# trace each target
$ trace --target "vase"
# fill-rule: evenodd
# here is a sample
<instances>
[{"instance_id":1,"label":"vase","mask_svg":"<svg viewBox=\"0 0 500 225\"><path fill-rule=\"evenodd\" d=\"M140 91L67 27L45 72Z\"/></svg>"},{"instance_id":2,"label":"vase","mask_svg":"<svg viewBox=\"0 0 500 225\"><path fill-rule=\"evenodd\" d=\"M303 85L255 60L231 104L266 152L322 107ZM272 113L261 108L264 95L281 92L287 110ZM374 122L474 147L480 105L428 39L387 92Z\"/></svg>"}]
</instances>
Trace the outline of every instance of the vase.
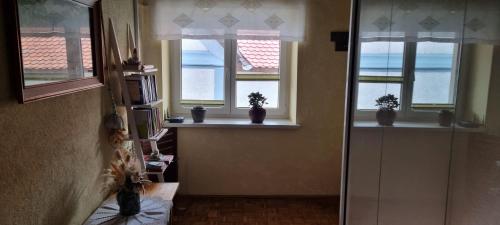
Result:
<instances>
[{"instance_id":1,"label":"vase","mask_svg":"<svg viewBox=\"0 0 500 225\"><path fill-rule=\"evenodd\" d=\"M198 123L202 123L204 120L206 112L206 109L191 109L191 113L193 120L193 122Z\"/></svg>"},{"instance_id":2,"label":"vase","mask_svg":"<svg viewBox=\"0 0 500 225\"><path fill-rule=\"evenodd\" d=\"M262 124L266 116L266 111L264 108L260 107L252 107L249 111L249 115L252 122L253 123Z\"/></svg>"},{"instance_id":3,"label":"vase","mask_svg":"<svg viewBox=\"0 0 500 225\"><path fill-rule=\"evenodd\" d=\"M392 126L396 118L396 113L394 110L384 109L379 109L376 113L376 118L379 124L379 125L388 126Z\"/></svg>"},{"instance_id":4,"label":"vase","mask_svg":"<svg viewBox=\"0 0 500 225\"><path fill-rule=\"evenodd\" d=\"M125 188L121 188L118 192L116 197L119 208L120 208L119 211L122 216L130 216L135 215L139 213L141 208L140 203L140 192Z\"/></svg>"}]
</instances>

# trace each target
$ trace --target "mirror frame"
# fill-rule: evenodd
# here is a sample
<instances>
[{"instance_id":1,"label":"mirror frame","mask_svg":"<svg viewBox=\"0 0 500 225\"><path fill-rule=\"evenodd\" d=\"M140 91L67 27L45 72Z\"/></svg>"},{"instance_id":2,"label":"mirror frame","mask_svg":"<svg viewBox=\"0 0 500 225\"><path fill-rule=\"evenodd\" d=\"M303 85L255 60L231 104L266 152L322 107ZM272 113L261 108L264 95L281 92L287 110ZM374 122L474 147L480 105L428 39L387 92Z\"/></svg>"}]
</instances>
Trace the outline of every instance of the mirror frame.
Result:
<instances>
[{"instance_id":1,"label":"mirror frame","mask_svg":"<svg viewBox=\"0 0 500 225\"><path fill-rule=\"evenodd\" d=\"M7 12L10 12L9 18L14 19L7 31L10 33L10 43L12 55L12 64L14 69L13 73L15 85L17 89L17 94L18 102L22 104L63 95L87 90L104 86L103 63L103 42L101 20L101 1L97 1L92 6L85 4L80 1L72 0L71 1L89 8L90 16L90 33L92 48L92 55L94 75L93 77L74 79L30 86L24 86L24 76L20 29L18 2L17 0L7 0L8 4Z\"/></svg>"}]
</instances>

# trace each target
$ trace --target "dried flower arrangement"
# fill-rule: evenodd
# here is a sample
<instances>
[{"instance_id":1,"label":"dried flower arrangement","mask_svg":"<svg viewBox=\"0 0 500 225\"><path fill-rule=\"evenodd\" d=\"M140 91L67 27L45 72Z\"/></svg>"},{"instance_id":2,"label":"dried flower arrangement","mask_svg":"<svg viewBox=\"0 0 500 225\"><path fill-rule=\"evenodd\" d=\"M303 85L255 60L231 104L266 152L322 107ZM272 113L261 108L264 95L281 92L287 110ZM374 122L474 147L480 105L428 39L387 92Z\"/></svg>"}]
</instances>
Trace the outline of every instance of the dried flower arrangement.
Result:
<instances>
[{"instance_id":1,"label":"dried flower arrangement","mask_svg":"<svg viewBox=\"0 0 500 225\"><path fill-rule=\"evenodd\" d=\"M109 142L114 149L123 147L123 144L125 140L128 136L126 130L124 129L117 129L115 130L111 130L108 139Z\"/></svg>"},{"instance_id":2,"label":"dried flower arrangement","mask_svg":"<svg viewBox=\"0 0 500 225\"><path fill-rule=\"evenodd\" d=\"M104 175L107 179L106 178L105 189L107 191L119 191L123 189L130 191L136 191L143 190L143 185L151 183L151 181L147 180L145 174L141 172L139 162L135 156L128 149L122 148L116 148L115 151L114 158L111 163L111 168L106 170Z\"/></svg>"}]
</instances>

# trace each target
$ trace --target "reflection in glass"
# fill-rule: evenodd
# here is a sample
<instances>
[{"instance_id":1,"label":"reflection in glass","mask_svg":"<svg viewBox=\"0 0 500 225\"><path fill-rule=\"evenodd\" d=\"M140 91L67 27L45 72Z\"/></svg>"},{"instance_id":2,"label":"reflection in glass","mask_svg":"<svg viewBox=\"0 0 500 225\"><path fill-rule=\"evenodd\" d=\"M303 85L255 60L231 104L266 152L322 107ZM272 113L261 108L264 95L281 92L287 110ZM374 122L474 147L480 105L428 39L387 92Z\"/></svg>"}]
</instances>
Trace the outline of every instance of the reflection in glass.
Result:
<instances>
[{"instance_id":1,"label":"reflection in glass","mask_svg":"<svg viewBox=\"0 0 500 225\"><path fill-rule=\"evenodd\" d=\"M457 121L463 124L470 123L476 126L485 124L487 118L488 110L493 110L496 104L492 97L496 93L497 85L493 85L492 82L499 73L495 70L495 60L494 62L495 53L498 55L498 50L495 51L495 46L487 44L467 44L463 46L462 52L460 84L457 114ZM490 113L489 118L494 120L493 114Z\"/></svg>"},{"instance_id":2,"label":"reflection in glass","mask_svg":"<svg viewBox=\"0 0 500 225\"><path fill-rule=\"evenodd\" d=\"M401 93L401 84L393 83L359 83L359 87L357 103L357 109L362 110L375 110L379 108L376 105L376 100L380 97L388 94L392 94L396 96L396 97L400 99Z\"/></svg>"},{"instance_id":3,"label":"reflection in glass","mask_svg":"<svg viewBox=\"0 0 500 225\"><path fill-rule=\"evenodd\" d=\"M404 46L404 42L361 42L360 62L359 75L362 76L402 76Z\"/></svg>"},{"instance_id":4,"label":"reflection in glass","mask_svg":"<svg viewBox=\"0 0 500 225\"><path fill-rule=\"evenodd\" d=\"M355 90L351 107L353 114L347 137L346 168L345 205L345 225L401 224L410 225L481 225L500 224L500 132L500 13L500 1L496 0L395 1L381 0L360 0L359 5L356 44L360 45L360 51L354 53L353 60L359 71L352 71L350 75L356 79L350 88ZM402 106L393 126L379 125L374 104L375 98L388 93L400 94ZM398 53L391 52L390 42L404 42Z\"/></svg>"},{"instance_id":5,"label":"reflection in glass","mask_svg":"<svg viewBox=\"0 0 500 225\"><path fill-rule=\"evenodd\" d=\"M454 104L454 99L456 78L453 66L456 59L456 45L452 43L424 42L417 43L416 56L414 77L415 75L412 104Z\"/></svg>"},{"instance_id":6,"label":"reflection in glass","mask_svg":"<svg viewBox=\"0 0 500 225\"><path fill-rule=\"evenodd\" d=\"M357 110L375 110L379 108L374 105L376 104L375 100L382 96L389 94L394 94L401 102L401 94L403 79L403 63L405 50L404 48L405 44L402 42L362 42L360 51L358 80L360 81L357 94Z\"/></svg>"},{"instance_id":7,"label":"reflection in glass","mask_svg":"<svg viewBox=\"0 0 500 225\"><path fill-rule=\"evenodd\" d=\"M88 8L74 2L62 0L44 1L38 1L18 0L21 39L23 67L24 73L24 85L28 86L75 79L85 78L94 76L93 68L92 47L90 36L90 12Z\"/></svg>"},{"instance_id":8,"label":"reflection in glass","mask_svg":"<svg viewBox=\"0 0 500 225\"><path fill-rule=\"evenodd\" d=\"M192 104L200 104L202 105L208 101L218 102L219 104L223 104L224 96L224 52L223 41L213 40L202 40L182 39L182 71L181 86L182 100L186 101L187 99Z\"/></svg>"}]
</instances>

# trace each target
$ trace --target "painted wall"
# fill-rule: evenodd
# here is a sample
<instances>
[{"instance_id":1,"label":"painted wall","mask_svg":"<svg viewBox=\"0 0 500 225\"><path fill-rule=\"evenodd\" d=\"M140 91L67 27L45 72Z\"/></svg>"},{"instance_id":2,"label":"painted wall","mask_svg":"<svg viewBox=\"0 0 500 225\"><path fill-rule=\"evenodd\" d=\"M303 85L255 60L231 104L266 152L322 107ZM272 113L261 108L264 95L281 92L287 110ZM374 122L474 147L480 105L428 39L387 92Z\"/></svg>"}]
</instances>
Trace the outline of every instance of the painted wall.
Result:
<instances>
[{"instance_id":1,"label":"painted wall","mask_svg":"<svg viewBox=\"0 0 500 225\"><path fill-rule=\"evenodd\" d=\"M330 32L348 30L350 5L348 0L335 1L325 0L308 1L307 10L306 40L299 44L296 88L297 92L296 117L302 127L292 130L272 129L180 128L178 134L180 174L180 192L184 194L211 195L338 195L340 183L345 82L347 62L347 52L335 52L334 47L330 40ZM160 60L159 43L143 40L143 48L144 59ZM149 55L146 44L151 46Z\"/></svg>"},{"instance_id":2,"label":"painted wall","mask_svg":"<svg viewBox=\"0 0 500 225\"><path fill-rule=\"evenodd\" d=\"M475 120L479 122L484 122L486 115L490 81L490 76L492 71L493 55L493 46L485 44L470 44L464 46L462 57L464 63L462 65L465 70L462 76L466 76L466 81L465 83L467 90L464 104L463 102L464 110L464 114L462 119L471 121Z\"/></svg>"},{"instance_id":3,"label":"painted wall","mask_svg":"<svg viewBox=\"0 0 500 225\"><path fill-rule=\"evenodd\" d=\"M0 156L0 186L2 190L0 194L0 224L81 224L103 200L101 173L108 164L111 153L101 121L106 112L110 110L108 93L104 87L23 105L17 104L14 94L15 86L11 85L12 77L15 72L9 65L7 61L11 56L7 48L5 24L8 20L2 6L0 28ZM131 1L106 0L104 6L105 18L112 16L121 28L132 21ZM119 33L120 46L125 46L125 34L122 28Z\"/></svg>"},{"instance_id":4,"label":"painted wall","mask_svg":"<svg viewBox=\"0 0 500 225\"><path fill-rule=\"evenodd\" d=\"M500 165L500 120L498 115L500 115L500 103L498 100L500 96L500 66L496 62L500 62L500 50L499 46L490 45L491 53L488 58L483 58L483 60L495 62L491 65L491 70L488 75L490 79L486 81L489 92L483 101L487 100L485 129L482 128L469 137L468 144L462 144L460 139L454 138L452 161L451 167L452 171L451 176L448 220L450 225L478 224L478 225L499 223L500 215L497 213L500 209L500 181L499 177ZM467 107L472 108L477 105L467 105Z\"/></svg>"}]
</instances>

